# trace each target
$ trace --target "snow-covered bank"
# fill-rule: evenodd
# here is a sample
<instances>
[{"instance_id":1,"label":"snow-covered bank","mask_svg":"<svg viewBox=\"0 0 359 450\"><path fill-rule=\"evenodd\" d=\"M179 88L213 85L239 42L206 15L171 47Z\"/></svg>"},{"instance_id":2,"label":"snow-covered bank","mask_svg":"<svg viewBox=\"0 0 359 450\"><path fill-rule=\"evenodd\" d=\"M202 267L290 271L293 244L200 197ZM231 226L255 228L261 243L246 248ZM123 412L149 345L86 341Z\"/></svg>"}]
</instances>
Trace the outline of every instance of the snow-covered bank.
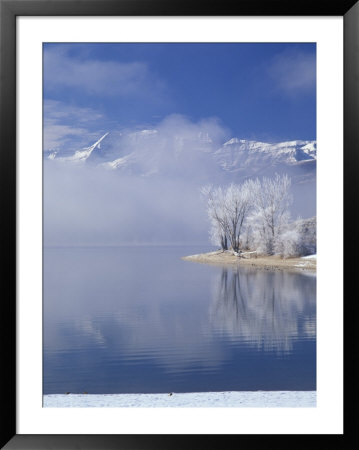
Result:
<instances>
[{"instance_id":1,"label":"snow-covered bank","mask_svg":"<svg viewBox=\"0 0 359 450\"><path fill-rule=\"evenodd\" d=\"M302 257L302 259L317 260L317 255L315 254L311 255L310 255Z\"/></svg>"},{"instance_id":2,"label":"snow-covered bank","mask_svg":"<svg viewBox=\"0 0 359 450\"><path fill-rule=\"evenodd\" d=\"M171 394L64 394L59 394L43 395L43 407L316 407L316 391L249 391L245 392L230 391L226 392L175 393Z\"/></svg>"},{"instance_id":3,"label":"snow-covered bank","mask_svg":"<svg viewBox=\"0 0 359 450\"><path fill-rule=\"evenodd\" d=\"M217 250L217 251L181 257L183 260L201 263L219 265L235 265L276 270L305 270L316 271L316 255L310 255L310 257L301 257L283 258L277 255L271 256L267 256L259 255L255 252L243 252L239 258L233 251L228 251Z\"/></svg>"}]
</instances>

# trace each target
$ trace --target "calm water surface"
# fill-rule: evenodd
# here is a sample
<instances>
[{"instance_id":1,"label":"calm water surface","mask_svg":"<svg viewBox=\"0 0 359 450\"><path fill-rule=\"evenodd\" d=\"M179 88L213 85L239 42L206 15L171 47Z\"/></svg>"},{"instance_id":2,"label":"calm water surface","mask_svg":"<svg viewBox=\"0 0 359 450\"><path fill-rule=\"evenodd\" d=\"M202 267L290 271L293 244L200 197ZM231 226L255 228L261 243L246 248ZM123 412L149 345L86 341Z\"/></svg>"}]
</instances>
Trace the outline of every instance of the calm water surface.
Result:
<instances>
[{"instance_id":1,"label":"calm water surface","mask_svg":"<svg viewBox=\"0 0 359 450\"><path fill-rule=\"evenodd\" d=\"M44 250L44 394L72 392L105 393L144 393L243 390L316 390L316 276L309 274L241 268L220 267L183 261L179 257L210 250L194 246L186 247L49 248Z\"/></svg>"}]
</instances>

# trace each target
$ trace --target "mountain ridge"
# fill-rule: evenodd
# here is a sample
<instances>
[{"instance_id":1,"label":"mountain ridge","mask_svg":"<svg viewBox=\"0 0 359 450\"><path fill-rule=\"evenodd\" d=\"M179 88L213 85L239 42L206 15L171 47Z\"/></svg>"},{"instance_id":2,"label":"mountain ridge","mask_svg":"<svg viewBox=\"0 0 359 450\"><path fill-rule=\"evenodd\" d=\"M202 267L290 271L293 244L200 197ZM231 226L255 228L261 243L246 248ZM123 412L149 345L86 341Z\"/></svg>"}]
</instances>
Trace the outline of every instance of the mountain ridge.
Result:
<instances>
[{"instance_id":1,"label":"mountain ridge","mask_svg":"<svg viewBox=\"0 0 359 450\"><path fill-rule=\"evenodd\" d=\"M79 150L68 156L62 156L62 151L53 151L45 152L45 158L54 161L72 164L91 163L108 170L114 170L126 175L151 177L163 174L171 176L198 176L202 179L217 177L221 182L228 177L229 181L258 176L269 176L275 171L279 173L287 173L298 182L315 179L317 146L315 140L295 140L273 143L242 139L234 137L222 143L214 142L207 133L199 133L195 135L186 135L163 133L155 129L144 129L138 131L115 133L111 139L111 132L106 132L94 144Z\"/></svg>"}]
</instances>

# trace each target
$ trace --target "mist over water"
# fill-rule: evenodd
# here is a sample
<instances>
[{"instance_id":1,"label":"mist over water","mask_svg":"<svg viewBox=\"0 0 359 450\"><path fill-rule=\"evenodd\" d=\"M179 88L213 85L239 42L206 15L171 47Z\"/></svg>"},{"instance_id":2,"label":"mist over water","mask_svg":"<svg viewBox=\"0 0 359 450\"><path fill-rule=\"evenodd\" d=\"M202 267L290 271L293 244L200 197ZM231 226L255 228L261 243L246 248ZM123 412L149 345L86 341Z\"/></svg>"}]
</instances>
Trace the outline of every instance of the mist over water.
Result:
<instances>
[{"instance_id":1,"label":"mist over water","mask_svg":"<svg viewBox=\"0 0 359 450\"><path fill-rule=\"evenodd\" d=\"M114 132L105 137L98 148L94 149L86 161L65 160L74 155L73 151L59 151L54 160L44 159L44 246L79 245L165 244L208 243L208 226L205 203L200 194L200 188L206 184L226 186L233 182L239 183L250 177L273 176L277 173L286 173L292 177L292 191L294 199L292 210L293 220L300 214L303 218L315 215L315 161L311 164L289 166L279 165L274 166L263 164L258 168L243 167L240 172L229 172L223 169L213 156L227 136L227 130L212 118L194 124L180 116L172 116L160 123L158 129L129 132Z\"/></svg>"},{"instance_id":2,"label":"mist over water","mask_svg":"<svg viewBox=\"0 0 359 450\"><path fill-rule=\"evenodd\" d=\"M205 205L200 196L199 186L192 182L164 179L133 178L96 167L63 167L46 162L44 177L44 245L108 245L153 243L159 244L178 243L208 243L207 219Z\"/></svg>"}]
</instances>

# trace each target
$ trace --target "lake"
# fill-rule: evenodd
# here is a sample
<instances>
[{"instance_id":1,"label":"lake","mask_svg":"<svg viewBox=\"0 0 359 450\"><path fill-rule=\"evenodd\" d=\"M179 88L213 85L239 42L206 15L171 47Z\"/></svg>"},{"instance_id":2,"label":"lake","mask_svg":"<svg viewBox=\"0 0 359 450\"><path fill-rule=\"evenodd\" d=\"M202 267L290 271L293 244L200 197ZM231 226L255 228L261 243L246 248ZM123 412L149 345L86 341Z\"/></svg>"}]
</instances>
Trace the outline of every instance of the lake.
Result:
<instances>
[{"instance_id":1,"label":"lake","mask_svg":"<svg viewBox=\"0 0 359 450\"><path fill-rule=\"evenodd\" d=\"M142 246L124 247L44 248L44 305L43 394L64 393L152 393L257 390L316 390L316 275L309 273L296 273L258 269L224 267L201 264L180 260L181 256L211 251L210 247L182 246Z\"/></svg>"}]
</instances>

